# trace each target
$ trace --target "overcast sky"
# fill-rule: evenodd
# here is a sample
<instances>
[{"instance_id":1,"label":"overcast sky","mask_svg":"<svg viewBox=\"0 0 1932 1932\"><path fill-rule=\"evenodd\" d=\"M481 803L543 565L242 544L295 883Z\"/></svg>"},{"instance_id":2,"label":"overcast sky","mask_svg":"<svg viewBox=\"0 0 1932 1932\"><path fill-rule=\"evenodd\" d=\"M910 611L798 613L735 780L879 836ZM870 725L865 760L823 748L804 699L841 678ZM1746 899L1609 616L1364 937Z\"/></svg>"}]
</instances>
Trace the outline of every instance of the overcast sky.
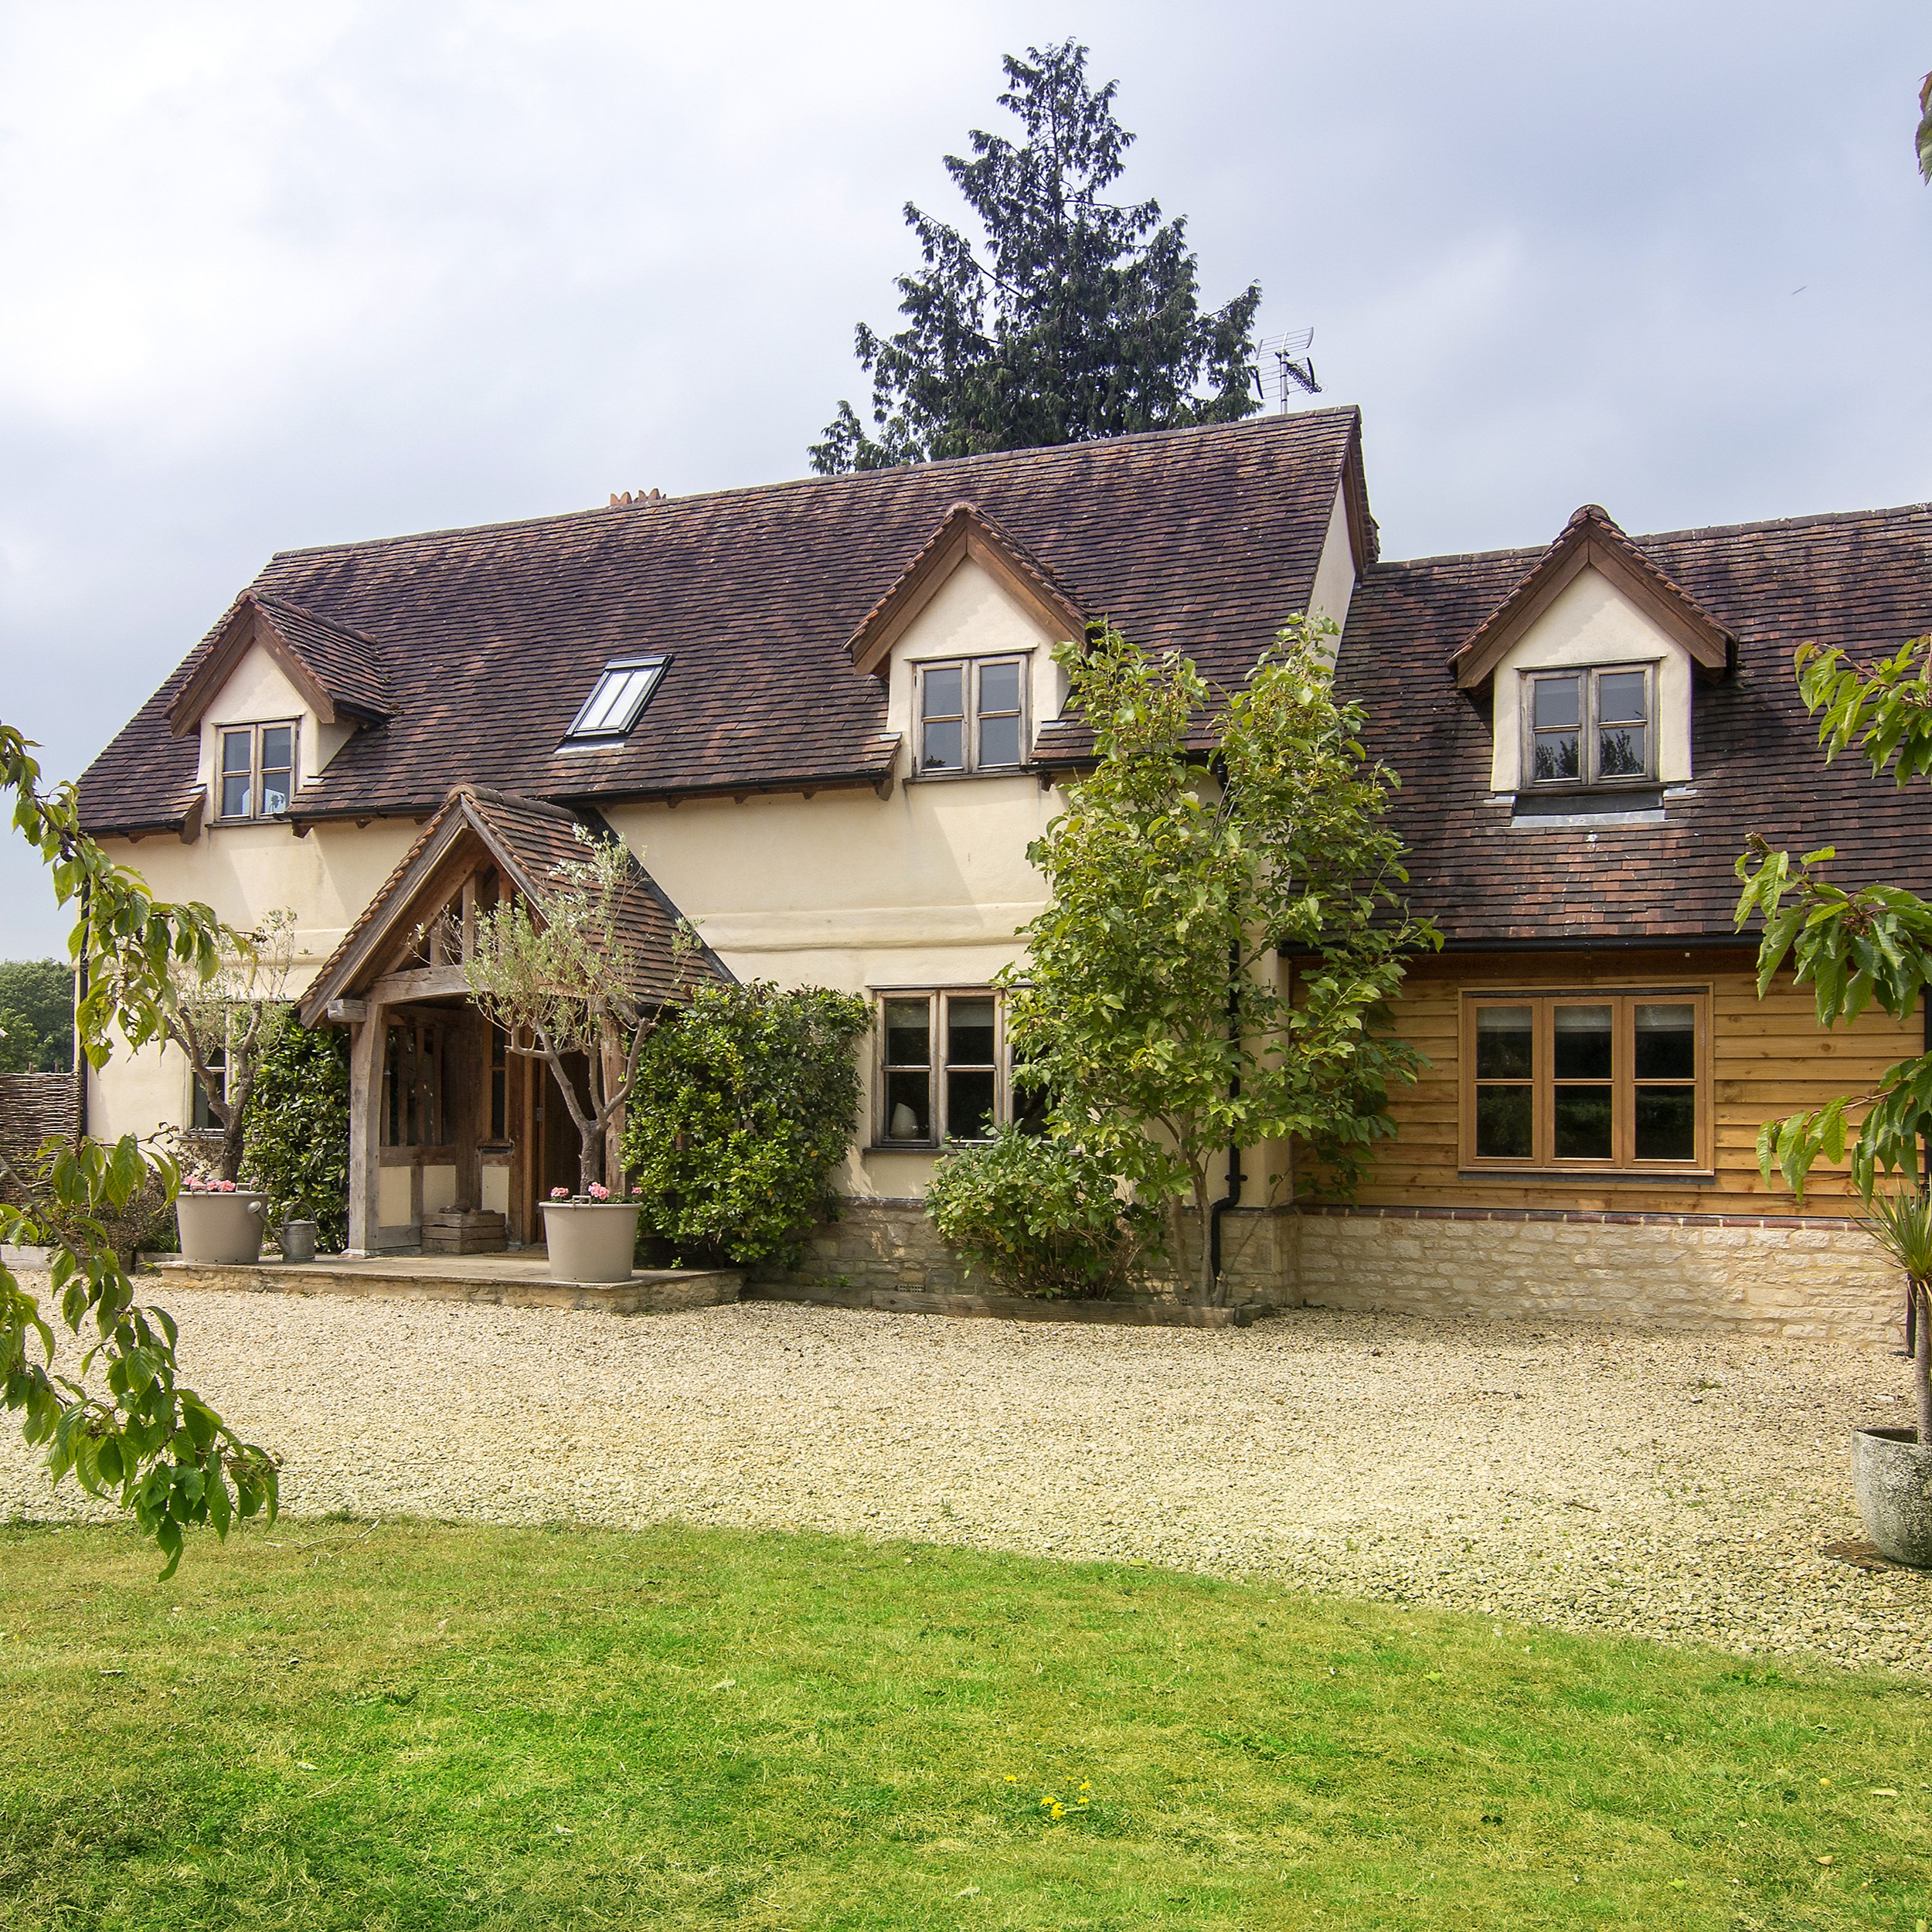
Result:
<instances>
[{"instance_id":1,"label":"overcast sky","mask_svg":"<svg viewBox=\"0 0 1932 1932\"><path fill-rule=\"evenodd\" d=\"M794 477L840 396L865 401L850 350L853 322L892 323L890 277L915 260L901 204L954 207L940 160L974 125L998 127L999 56L1073 33L1139 137L1124 189L1188 216L1209 303L1260 281L1264 334L1312 325L1325 400L1363 406L1370 495L1391 556L1546 541L1580 501L1601 501L1633 532L1932 497L1932 197L1910 163L1917 80L1932 64L1932 15L1915 0L1684 0L1589 9L1541 1L1278 0L1260 4L658 6L616 0L306 0L291 6L0 0L0 716L40 741L51 775L76 776L275 549L600 505L622 487L686 492ZM0 845L0 957L63 946L50 896L19 841Z\"/></svg>"}]
</instances>

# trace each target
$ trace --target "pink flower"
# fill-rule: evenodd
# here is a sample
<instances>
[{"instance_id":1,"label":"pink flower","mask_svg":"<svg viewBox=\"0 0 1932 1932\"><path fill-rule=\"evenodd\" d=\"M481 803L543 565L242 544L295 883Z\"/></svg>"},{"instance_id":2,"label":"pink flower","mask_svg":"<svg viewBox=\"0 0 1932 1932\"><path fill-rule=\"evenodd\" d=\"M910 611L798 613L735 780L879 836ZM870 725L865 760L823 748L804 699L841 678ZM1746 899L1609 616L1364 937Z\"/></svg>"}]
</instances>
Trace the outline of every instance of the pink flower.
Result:
<instances>
[{"instance_id":1,"label":"pink flower","mask_svg":"<svg viewBox=\"0 0 1932 1932\"><path fill-rule=\"evenodd\" d=\"M549 1197L554 1201L560 1201L567 1200L570 1197L570 1191L566 1187L560 1186L551 1189Z\"/></svg>"},{"instance_id":2,"label":"pink flower","mask_svg":"<svg viewBox=\"0 0 1932 1932\"><path fill-rule=\"evenodd\" d=\"M610 1190L602 1185L593 1182L589 1186L588 1192L593 1200L601 1202L607 1201L610 1198Z\"/></svg>"},{"instance_id":3,"label":"pink flower","mask_svg":"<svg viewBox=\"0 0 1932 1932\"><path fill-rule=\"evenodd\" d=\"M223 1179L216 1184L218 1191L226 1193L230 1193L236 1191L236 1184L233 1181Z\"/></svg>"}]
</instances>

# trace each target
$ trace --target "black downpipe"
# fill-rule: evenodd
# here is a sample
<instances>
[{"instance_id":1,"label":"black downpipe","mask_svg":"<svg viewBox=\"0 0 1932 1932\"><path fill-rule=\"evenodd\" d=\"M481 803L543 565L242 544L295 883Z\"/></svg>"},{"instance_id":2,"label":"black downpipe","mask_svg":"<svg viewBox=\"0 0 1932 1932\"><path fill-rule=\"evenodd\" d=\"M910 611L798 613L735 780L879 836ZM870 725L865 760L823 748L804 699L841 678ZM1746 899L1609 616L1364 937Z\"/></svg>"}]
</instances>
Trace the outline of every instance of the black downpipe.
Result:
<instances>
[{"instance_id":1,"label":"black downpipe","mask_svg":"<svg viewBox=\"0 0 1932 1932\"><path fill-rule=\"evenodd\" d=\"M80 920L85 938L76 968L73 1014L73 1046L74 1089L75 1149L77 1155L88 1132L90 1069L87 1058L82 1049L80 1022L80 1008L90 991L89 960L92 938L90 929L91 879L83 879L80 896Z\"/></svg>"},{"instance_id":2,"label":"black downpipe","mask_svg":"<svg viewBox=\"0 0 1932 1932\"><path fill-rule=\"evenodd\" d=\"M1238 1145L1231 1139L1227 1149L1228 1170L1226 1193L1210 1205L1210 1257L1218 1298L1223 1258L1222 1216L1230 1209L1240 1205L1245 1180ZM1227 1004L1227 1016L1231 1039L1238 1053L1240 1042L1239 977L1240 971L1240 954L1238 943L1232 943L1230 952L1230 983ZM1238 1070L1230 1078L1230 1098L1238 1098L1241 1090Z\"/></svg>"}]
</instances>

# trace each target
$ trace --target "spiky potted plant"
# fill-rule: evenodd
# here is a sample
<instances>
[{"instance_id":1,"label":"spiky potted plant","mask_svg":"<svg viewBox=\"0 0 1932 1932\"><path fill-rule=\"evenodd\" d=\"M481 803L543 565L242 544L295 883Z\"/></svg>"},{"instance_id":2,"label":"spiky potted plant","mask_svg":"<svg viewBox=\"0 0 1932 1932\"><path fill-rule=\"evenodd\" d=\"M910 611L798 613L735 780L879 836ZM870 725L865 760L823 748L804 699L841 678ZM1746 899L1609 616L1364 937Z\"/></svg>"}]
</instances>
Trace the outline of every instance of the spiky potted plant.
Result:
<instances>
[{"instance_id":1,"label":"spiky potted plant","mask_svg":"<svg viewBox=\"0 0 1932 1932\"><path fill-rule=\"evenodd\" d=\"M1861 1224L1905 1276L1911 1315L1907 1329L1915 1340L1911 1360L1917 1429L1871 1426L1860 1429L1854 1439L1854 1488L1861 1519L1871 1542L1893 1561L1932 1568L1932 1194L1913 1189L1872 1193Z\"/></svg>"},{"instance_id":2,"label":"spiky potted plant","mask_svg":"<svg viewBox=\"0 0 1932 1932\"><path fill-rule=\"evenodd\" d=\"M627 982L626 914L632 895L647 889L641 872L623 845L578 829L579 856L556 867L537 910L509 899L478 915L465 975L477 1008L506 1035L510 1050L545 1062L580 1137L577 1189L555 1188L543 1207L551 1276L570 1282L614 1283L630 1278L640 1206L627 1196L613 1133L635 1084L642 1048L656 1026L658 1008L640 998ZM674 980L681 980L695 944L682 932L677 940ZM582 1056L581 1083L570 1062Z\"/></svg>"}]
</instances>

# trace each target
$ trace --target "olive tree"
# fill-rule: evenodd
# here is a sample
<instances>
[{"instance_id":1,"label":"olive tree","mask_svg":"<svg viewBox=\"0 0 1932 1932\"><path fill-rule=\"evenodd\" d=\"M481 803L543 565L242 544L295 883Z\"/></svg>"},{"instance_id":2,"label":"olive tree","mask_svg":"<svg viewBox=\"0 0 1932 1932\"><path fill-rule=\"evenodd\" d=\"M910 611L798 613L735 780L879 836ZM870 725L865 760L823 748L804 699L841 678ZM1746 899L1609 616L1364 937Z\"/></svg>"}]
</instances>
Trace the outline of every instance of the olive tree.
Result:
<instances>
[{"instance_id":1,"label":"olive tree","mask_svg":"<svg viewBox=\"0 0 1932 1932\"><path fill-rule=\"evenodd\" d=\"M546 1063L580 1136L580 1192L587 1196L606 1171L607 1140L637 1083L641 1055L656 1024L657 1010L631 989L628 973L627 913L644 880L626 848L615 839L597 839L577 827L579 855L555 869L536 913L520 900L508 898L478 914L465 975L475 1005L507 1036L510 1050ZM696 942L681 927L674 942L673 985L682 983ZM580 1084L568 1062L577 1054L583 1057L585 1078Z\"/></svg>"},{"instance_id":2,"label":"olive tree","mask_svg":"<svg viewBox=\"0 0 1932 1932\"><path fill-rule=\"evenodd\" d=\"M233 1182L241 1176L251 1100L272 1039L288 1015L287 985L293 963L295 916L284 908L270 913L250 933L229 935L229 950L215 972L206 976L189 964L178 961L169 975L170 996L163 1015L165 1035L187 1057L195 1081L221 1134L219 1179Z\"/></svg>"},{"instance_id":3,"label":"olive tree","mask_svg":"<svg viewBox=\"0 0 1932 1932\"><path fill-rule=\"evenodd\" d=\"M1183 655L1151 658L1110 628L1087 647L1062 646L1073 713L1094 731L1094 768L1068 787L1066 808L1028 851L1052 897L1024 932L1028 954L1003 977L1010 998L1009 1030L1026 1079L1051 1095L1051 1131L1100 1156L1170 1218L1178 1257L1189 1216L1196 1242L1194 1287L1204 1301L1219 1298L1212 1235L1212 1168L1220 1154L1293 1138L1311 1145L1345 1193L1379 1139L1393 1134L1389 1086L1413 1079L1420 1057L1389 1033L1386 1008L1415 950L1440 943L1432 926L1403 912L1402 845L1383 817L1394 774L1368 759L1359 741L1360 710L1338 701L1325 644L1334 626L1295 618L1236 689L1215 690ZM1292 995L1277 968L1284 954L1295 964Z\"/></svg>"},{"instance_id":4,"label":"olive tree","mask_svg":"<svg viewBox=\"0 0 1932 1932\"><path fill-rule=\"evenodd\" d=\"M207 1522L224 1536L233 1518L276 1509L275 1459L242 1439L177 1375L175 1324L162 1308L137 1305L131 1272L112 1239L111 1223L145 1189L175 1190L179 1169L165 1149L125 1135L111 1148L79 1135L48 1142L24 1168L0 1157L0 1241L49 1248L55 1318L83 1347L75 1373L56 1372L54 1330L37 1297L0 1262L0 1390L30 1446L43 1446L53 1481L71 1472L90 1494L113 1500L158 1543L171 1575L180 1560L187 1527ZM29 743L16 729L0 723L0 791L12 796L12 823L46 861L57 902L76 910L68 951L78 975L77 1037L90 1066L105 1064L117 1039L135 1049L165 1038L177 971L212 978L236 941L206 906L156 901L136 873L114 862L81 827L77 799L70 784L43 791Z\"/></svg>"}]
</instances>

